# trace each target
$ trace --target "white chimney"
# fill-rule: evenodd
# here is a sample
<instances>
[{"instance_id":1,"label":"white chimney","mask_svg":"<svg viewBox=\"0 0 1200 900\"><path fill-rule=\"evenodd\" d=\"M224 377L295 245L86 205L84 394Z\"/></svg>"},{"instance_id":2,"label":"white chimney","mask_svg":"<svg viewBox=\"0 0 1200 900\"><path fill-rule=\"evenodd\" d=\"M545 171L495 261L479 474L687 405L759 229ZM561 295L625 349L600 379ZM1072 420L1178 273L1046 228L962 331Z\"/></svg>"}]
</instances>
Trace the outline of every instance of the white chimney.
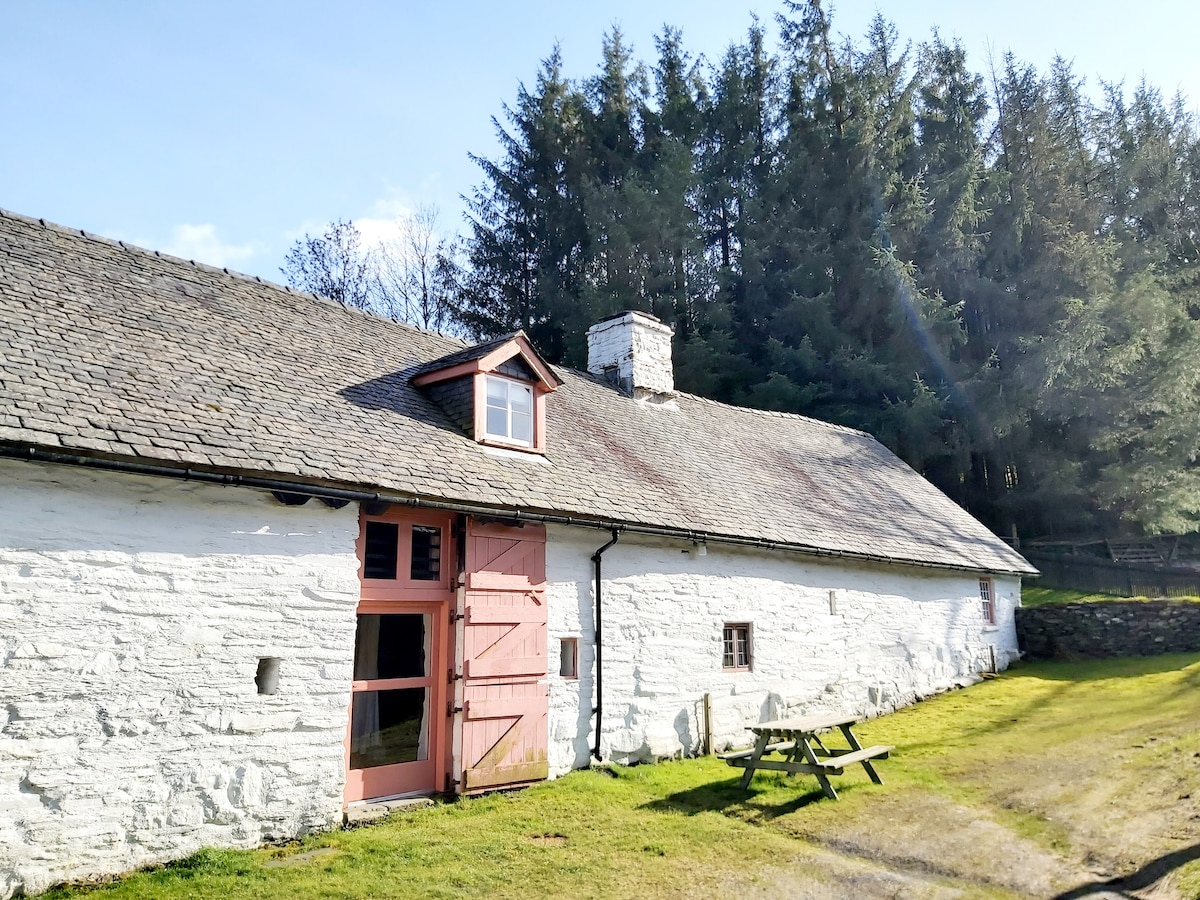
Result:
<instances>
[{"instance_id":1,"label":"white chimney","mask_svg":"<svg viewBox=\"0 0 1200 900\"><path fill-rule=\"evenodd\" d=\"M628 311L602 320L587 331L588 357L588 372L609 378L637 399L663 402L674 396L673 368L671 359L673 331L652 315L635 311Z\"/></svg>"}]
</instances>

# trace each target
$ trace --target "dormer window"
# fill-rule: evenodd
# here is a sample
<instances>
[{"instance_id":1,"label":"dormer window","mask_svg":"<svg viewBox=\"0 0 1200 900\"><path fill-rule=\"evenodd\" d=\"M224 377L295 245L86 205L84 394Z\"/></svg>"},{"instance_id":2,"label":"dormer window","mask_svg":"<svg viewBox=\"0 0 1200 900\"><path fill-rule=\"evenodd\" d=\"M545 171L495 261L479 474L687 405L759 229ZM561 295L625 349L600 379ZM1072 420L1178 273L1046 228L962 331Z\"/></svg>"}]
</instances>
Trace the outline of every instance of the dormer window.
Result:
<instances>
[{"instance_id":1,"label":"dormer window","mask_svg":"<svg viewBox=\"0 0 1200 900\"><path fill-rule=\"evenodd\" d=\"M462 350L422 366L412 375L412 384L425 390L462 429L479 443L538 453L545 453L546 396L563 382L532 347L523 333L518 333Z\"/></svg>"},{"instance_id":2,"label":"dormer window","mask_svg":"<svg viewBox=\"0 0 1200 900\"><path fill-rule=\"evenodd\" d=\"M495 375L486 375L486 405L485 430L487 438L502 442L509 442L527 447L534 444L534 393L531 385Z\"/></svg>"}]
</instances>

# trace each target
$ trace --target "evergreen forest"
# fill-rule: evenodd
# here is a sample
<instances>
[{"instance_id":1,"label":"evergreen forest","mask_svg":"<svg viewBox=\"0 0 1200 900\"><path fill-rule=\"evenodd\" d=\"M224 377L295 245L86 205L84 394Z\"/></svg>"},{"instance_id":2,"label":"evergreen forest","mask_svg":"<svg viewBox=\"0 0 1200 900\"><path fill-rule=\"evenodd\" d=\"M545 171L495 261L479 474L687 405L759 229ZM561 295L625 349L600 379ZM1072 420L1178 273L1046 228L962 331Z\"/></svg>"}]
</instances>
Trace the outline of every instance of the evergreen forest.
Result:
<instances>
[{"instance_id":1,"label":"evergreen forest","mask_svg":"<svg viewBox=\"0 0 1200 900\"><path fill-rule=\"evenodd\" d=\"M1180 533L1200 530L1200 128L1184 96L1166 96L1151 84L1087 84L1062 57L1041 72L1010 54L981 62L935 32L923 42L907 41L881 16L857 39L839 35L826 8L815 2L786 3L770 26L758 22L717 61L693 58L680 31L664 29L649 60L636 60L617 30L606 36L594 75L569 79L555 50L497 119L501 153L478 160L481 178L468 196L467 232L422 263L421 299L439 310L438 326L479 339L523 329L551 362L583 368L587 327L624 308L648 311L674 327L677 388L726 402L808 415L868 431L999 534L1044 537L1091 533Z\"/></svg>"}]
</instances>

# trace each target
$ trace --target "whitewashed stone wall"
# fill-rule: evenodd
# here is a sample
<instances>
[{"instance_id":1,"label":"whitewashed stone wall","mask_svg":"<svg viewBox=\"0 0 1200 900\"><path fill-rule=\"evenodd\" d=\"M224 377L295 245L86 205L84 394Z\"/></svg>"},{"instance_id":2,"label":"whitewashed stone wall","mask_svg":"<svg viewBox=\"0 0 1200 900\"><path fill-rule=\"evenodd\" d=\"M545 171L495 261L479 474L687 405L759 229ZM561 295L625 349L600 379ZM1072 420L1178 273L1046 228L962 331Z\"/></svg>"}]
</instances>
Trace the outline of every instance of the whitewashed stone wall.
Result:
<instances>
[{"instance_id":1,"label":"whitewashed stone wall","mask_svg":"<svg viewBox=\"0 0 1200 900\"><path fill-rule=\"evenodd\" d=\"M248 846L338 824L342 814L343 758L358 591L355 506L334 511L315 501L289 508L258 492L0 460L0 896L182 857L204 846ZM254 681L259 657L281 657L278 694L260 697Z\"/></svg>"},{"instance_id":2,"label":"whitewashed stone wall","mask_svg":"<svg viewBox=\"0 0 1200 900\"><path fill-rule=\"evenodd\" d=\"M1020 584L1016 577L996 577L997 623L991 627L983 621L977 576L962 573L811 559L788 553L744 550L709 543L705 557L687 551L685 544L625 536L603 556L604 678L602 754L618 762L697 753L703 740L703 694L712 693L716 747L748 745L746 725L787 714L832 711L876 716L953 686L971 682L992 665L992 648L999 669L1018 657L1013 610L1019 604ZM553 775L588 764L594 687L592 553L607 539L604 533L574 528L550 527L547 554L550 655L550 764ZM722 625L727 622L752 623L752 672L722 672ZM566 681L557 676L558 638L580 638L580 680Z\"/></svg>"}]
</instances>

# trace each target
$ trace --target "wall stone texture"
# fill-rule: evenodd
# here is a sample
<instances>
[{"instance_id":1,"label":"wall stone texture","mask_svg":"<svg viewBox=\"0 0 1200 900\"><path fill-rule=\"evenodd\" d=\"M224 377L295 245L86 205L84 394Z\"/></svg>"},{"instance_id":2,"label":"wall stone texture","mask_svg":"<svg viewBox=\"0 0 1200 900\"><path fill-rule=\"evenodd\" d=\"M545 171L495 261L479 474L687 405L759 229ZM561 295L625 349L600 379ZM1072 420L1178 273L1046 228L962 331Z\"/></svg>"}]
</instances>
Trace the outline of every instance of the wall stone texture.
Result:
<instances>
[{"instance_id":1,"label":"wall stone texture","mask_svg":"<svg viewBox=\"0 0 1200 900\"><path fill-rule=\"evenodd\" d=\"M748 725L771 717L829 711L875 716L947 689L974 681L995 662L1000 670L1018 657L1013 612L1019 601L1020 583L1016 577L996 577L997 622L990 626L983 621L977 575L836 561L708 544L705 556L680 541L658 541L626 535L603 555L604 680L602 753L609 760L631 762L698 753L703 743L703 695L712 694L715 745L718 749L749 744ZM547 549L550 677L549 761L553 775L587 765L593 735L594 667L592 554L607 536L584 529L550 526ZM722 626L751 623L752 671L722 671ZM579 637L579 680L563 680L556 673L559 639Z\"/></svg>"},{"instance_id":2,"label":"wall stone texture","mask_svg":"<svg viewBox=\"0 0 1200 900\"><path fill-rule=\"evenodd\" d=\"M593 325L587 333L588 359L588 371L601 376L607 367L616 366L618 383L637 397L656 396L663 397L671 395L674 390L672 355L672 330L653 317L639 312L628 312Z\"/></svg>"},{"instance_id":3,"label":"wall stone texture","mask_svg":"<svg viewBox=\"0 0 1200 900\"><path fill-rule=\"evenodd\" d=\"M1021 649L1032 659L1048 659L1081 657L1100 658L1200 651L1200 603L1165 599L1150 601L1109 601L1018 609L1016 624Z\"/></svg>"},{"instance_id":4,"label":"wall stone texture","mask_svg":"<svg viewBox=\"0 0 1200 900\"><path fill-rule=\"evenodd\" d=\"M357 508L330 509L316 501L290 508L257 491L0 460L0 897L181 858L205 846L247 847L337 825L343 816L344 753L358 595ZM976 575L832 560L709 544L703 556L690 543L625 535L604 556L604 758L625 763L698 753L704 739L703 696L712 694L716 748L747 745L747 725L769 717L823 711L876 715L976 678L994 664L1001 669L1018 656L1013 614L1021 591L1017 577L996 577L997 624L983 622ZM553 776L588 765L594 724L593 568L590 557L609 535L592 529L550 526L547 547L549 762ZM722 671L722 626L743 621L751 624L752 670ZM258 695L254 675L262 657L280 658L278 694ZM579 639L579 678L558 676L559 638Z\"/></svg>"},{"instance_id":5,"label":"wall stone texture","mask_svg":"<svg viewBox=\"0 0 1200 900\"><path fill-rule=\"evenodd\" d=\"M301 507L282 507L268 493L0 460L0 897L179 858L206 846L250 846L341 823L343 762L357 601L357 509L332 510L313 500ZM259 657L280 657L278 693L259 696L255 681Z\"/></svg>"}]
</instances>

